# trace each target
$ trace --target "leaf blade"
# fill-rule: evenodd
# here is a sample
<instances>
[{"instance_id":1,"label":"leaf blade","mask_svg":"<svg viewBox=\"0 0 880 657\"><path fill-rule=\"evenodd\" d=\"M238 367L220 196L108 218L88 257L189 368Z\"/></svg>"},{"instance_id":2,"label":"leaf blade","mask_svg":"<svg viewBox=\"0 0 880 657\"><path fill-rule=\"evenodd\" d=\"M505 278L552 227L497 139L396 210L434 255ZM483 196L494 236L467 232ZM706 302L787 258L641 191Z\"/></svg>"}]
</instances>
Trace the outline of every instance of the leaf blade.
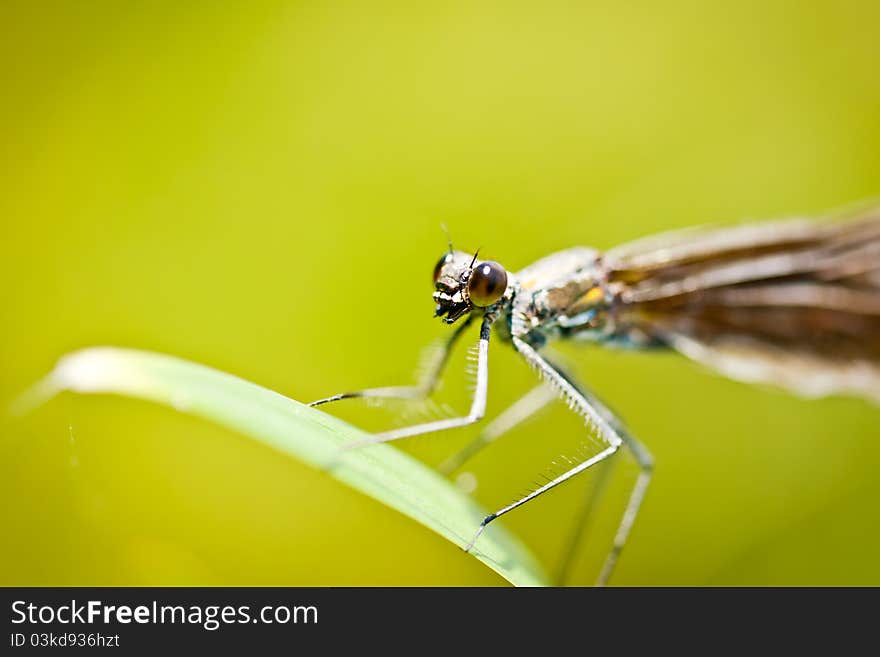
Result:
<instances>
[{"instance_id":1,"label":"leaf blade","mask_svg":"<svg viewBox=\"0 0 880 657\"><path fill-rule=\"evenodd\" d=\"M340 452L340 445L367 437L364 432L332 416L233 375L164 354L113 347L93 347L65 355L46 379L35 386L41 399L64 390L82 394L116 394L155 402L208 420L245 435L331 475L335 479L422 524L462 548L486 514L470 498L436 472L389 444L379 444L363 449ZM525 547L503 527L494 524L481 537L470 553L515 586L546 586L546 575Z\"/></svg>"}]
</instances>

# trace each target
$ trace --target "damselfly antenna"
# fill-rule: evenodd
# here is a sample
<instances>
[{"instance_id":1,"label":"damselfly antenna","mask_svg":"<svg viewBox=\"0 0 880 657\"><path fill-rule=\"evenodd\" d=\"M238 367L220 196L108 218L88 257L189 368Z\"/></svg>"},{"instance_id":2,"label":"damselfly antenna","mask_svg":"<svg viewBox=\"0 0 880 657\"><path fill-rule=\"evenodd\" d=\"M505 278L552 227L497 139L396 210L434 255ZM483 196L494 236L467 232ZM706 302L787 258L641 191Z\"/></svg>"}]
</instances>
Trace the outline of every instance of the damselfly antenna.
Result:
<instances>
[{"instance_id":1,"label":"damselfly antenna","mask_svg":"<svg viewBox=\"0 0 880 657\"><path fill-rule=\"evenodd\" d=\"M454 251L453 245L450 233L445 223L440 225L442 229L447 238L449 249L448 253L451 255Z\"/></svg>"},{"instance_id":2,"label":"damselfly antenna","mask_svg":"<svg viewBox=\"0 0 880 657\"><path fill-rule=\"evenodd\" d=\"M472 269L476 261L481 247L477 249L469 266Z\"/></svg>"}]
</instances>

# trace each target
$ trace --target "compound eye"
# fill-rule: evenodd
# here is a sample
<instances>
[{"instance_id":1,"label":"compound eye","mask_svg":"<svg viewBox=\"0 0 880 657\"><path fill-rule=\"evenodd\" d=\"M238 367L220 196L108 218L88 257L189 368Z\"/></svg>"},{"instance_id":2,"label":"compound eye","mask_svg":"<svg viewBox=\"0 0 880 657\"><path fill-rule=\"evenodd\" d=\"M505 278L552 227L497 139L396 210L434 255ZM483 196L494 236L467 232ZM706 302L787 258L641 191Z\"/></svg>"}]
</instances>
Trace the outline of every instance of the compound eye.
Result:
<instances>
[{"instance_id":1,"label":"compound eye","mask_svg":"<svg viewBox=\"0 0 880 657\"><path fill-rule=\"evenodd\" d=\"M438 261L435 266L433 273L433 281L435 284L438 282L443 267L451 258L453 254L445 253Z\"/></svg>"},{"instance_id":2,"label":"compound eye","mask_svg":"<svg viewBox=\"0 0 880 657\"><path fill-rule=\"evenodd\" d=\"M507 286L507 274L505 270L499 263L492 261L486 261L480 263L474 268L467 285L469 301L476 307L487 307L492 305L502 298Z\"/></svg>"}]
</instances>

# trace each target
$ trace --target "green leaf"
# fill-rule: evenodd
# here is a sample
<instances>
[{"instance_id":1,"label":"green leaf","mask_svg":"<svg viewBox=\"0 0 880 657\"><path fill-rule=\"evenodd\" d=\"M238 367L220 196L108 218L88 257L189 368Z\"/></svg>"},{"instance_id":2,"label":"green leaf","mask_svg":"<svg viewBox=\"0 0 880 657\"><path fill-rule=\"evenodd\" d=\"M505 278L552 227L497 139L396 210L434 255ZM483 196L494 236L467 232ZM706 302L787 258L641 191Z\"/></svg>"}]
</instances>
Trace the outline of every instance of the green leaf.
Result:
<instances>
[{"instance_id":1,"label":"green leaf","mask_svg":"<svg viewBox=\"0 0 880 657\"><path fill-rule=\"evenodd\" d=\"M332 477L419 522L460 547L464 547L486 513L465 494L433 470L388 443L343 452L338 448L347 443L364 439L367 434L337 418L232 375L174 357L143 351L97 346L62 357L55 369L29 392L22 405L32 406L63 390L86 394L111 393L153 401L214 422L252 438L319 469L326 470ZM525 547L503 527L494 522L480 537L470 553L515 585L535 586L548 584L544 573Z\"/></svg>"}]
</instances>

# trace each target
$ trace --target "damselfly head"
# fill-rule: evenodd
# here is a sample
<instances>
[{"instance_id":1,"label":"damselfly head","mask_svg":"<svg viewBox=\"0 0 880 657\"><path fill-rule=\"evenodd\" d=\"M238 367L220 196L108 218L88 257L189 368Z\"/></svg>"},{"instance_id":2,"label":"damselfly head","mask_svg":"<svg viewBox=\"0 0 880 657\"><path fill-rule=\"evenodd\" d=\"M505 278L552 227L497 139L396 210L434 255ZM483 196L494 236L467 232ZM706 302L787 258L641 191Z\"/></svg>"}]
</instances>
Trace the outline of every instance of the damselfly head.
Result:
<instances>
[{"instance_id":1,"label":"damselfly head","mask_svg":"<svg viewBox=\"0 0 880 657\"><path fill-rule=\"evenodd\" d=\"M446 323L452 323L475 307L486 308L498 302L506 291L508 278L506 270L499 263L492 261L477 261L477 254L470 254L460 251L450 250L441 257L434 268L433 279L435 290L433 298L436 303L435 317L442 317Z\"/></svg>"}]
</instances>

